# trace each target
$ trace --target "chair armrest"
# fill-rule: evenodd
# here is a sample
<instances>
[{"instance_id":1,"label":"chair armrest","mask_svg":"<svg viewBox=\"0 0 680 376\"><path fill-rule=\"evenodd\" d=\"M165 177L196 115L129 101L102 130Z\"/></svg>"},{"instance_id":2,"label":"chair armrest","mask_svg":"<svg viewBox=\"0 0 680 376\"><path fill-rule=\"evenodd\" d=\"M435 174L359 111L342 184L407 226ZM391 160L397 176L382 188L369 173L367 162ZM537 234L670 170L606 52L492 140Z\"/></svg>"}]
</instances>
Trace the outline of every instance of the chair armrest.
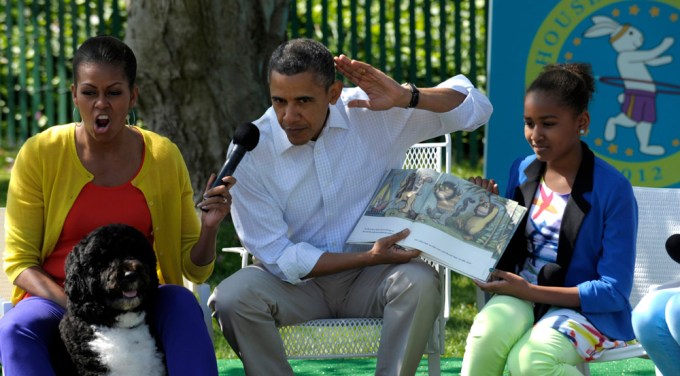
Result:
<instances>
[{"instance_id":1,"label":"chair armrest","mask_svg":"<svg viewBox=\"0 0 680 376\"><path fill-rule=\"evenodd\" d=\"M0 298L0 318L6 314L13 306L13 304L9 301L2 300L2 298Z\"/></svg>"},{"instance_id":2,"label":"chair armrest","mask_svg":"<svg viewBox=\"0 0 680 376\"><path fill-rule=\"evenodd\" d=\"M680 287L680 279L671 281L658 285L651 285L650 287L650 291L660 290L678 287Z\"/></svg>"},{"instance_id":3,"label":"chair armrest","mask_svg":"<svg viewBox=\"0 0 680 376\"><path fill-rule=\"evenodd\" d=\"M242 262L241 263L241 268L245 268L248 264L248 256L249 254L247 250L243 247L224 247L226 248L222 248L222 252L236 253L241 255Z\"/></svg>"}]
</instances>

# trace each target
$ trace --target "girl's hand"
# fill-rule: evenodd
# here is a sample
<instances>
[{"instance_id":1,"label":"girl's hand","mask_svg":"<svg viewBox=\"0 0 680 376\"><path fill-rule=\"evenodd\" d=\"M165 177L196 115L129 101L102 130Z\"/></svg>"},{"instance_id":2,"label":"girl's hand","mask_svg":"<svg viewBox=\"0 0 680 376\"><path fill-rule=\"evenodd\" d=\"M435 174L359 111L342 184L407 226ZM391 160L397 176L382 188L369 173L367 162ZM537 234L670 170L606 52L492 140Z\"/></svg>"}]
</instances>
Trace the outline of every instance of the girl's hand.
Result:
<instances>
[{"instance_id":1,"label":"girl's hand","mask_svg":"<svg viewBox=\"0 0 680 376\"><path fill-rule=\"evenodd\" d=\"M467 180L485 189L489 192L496 194L499 194L498 186L496 182L492 179L486 179L479 176L475 177L471 177Z\"/></svg>"},{"instance_id":2,"label":"girl's hand","mask_svg":"<svg viewBox=\"0 0 680 376\"><path fill-rule=\"evenodd\" d=\"M531 298L531 285L522 277L516 274L500 270L496 270L491 274L491 278L489 282L484 282L473 280L476 285L483 291L498 294L514 296L521 299L533 301Z\"/></svg>"}]
</instances>

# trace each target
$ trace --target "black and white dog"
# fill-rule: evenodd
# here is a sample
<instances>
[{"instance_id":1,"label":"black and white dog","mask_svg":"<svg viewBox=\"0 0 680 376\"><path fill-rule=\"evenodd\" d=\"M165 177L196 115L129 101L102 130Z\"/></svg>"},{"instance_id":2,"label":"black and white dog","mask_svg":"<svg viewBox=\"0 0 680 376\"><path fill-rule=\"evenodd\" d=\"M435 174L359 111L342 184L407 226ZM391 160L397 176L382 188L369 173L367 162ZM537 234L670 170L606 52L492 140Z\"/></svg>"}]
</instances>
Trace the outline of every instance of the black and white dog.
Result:
<instances>
[{"instance_id":1,"label":"black and white dog","mask_svg":"<svg viewBox=\"0 0 680 376\"><path fill-rule=\"evenodd\" d=\"M157 292L159 281L156 272L156 258L150 242L142 233L130 226L118 224L99 227L79 242L66 259L65 291L67 296L67 311L59 326L61 336L80 375L166 375L164 357L149 329L147 314L147 308Z\"/></svg>"}]
</instances>

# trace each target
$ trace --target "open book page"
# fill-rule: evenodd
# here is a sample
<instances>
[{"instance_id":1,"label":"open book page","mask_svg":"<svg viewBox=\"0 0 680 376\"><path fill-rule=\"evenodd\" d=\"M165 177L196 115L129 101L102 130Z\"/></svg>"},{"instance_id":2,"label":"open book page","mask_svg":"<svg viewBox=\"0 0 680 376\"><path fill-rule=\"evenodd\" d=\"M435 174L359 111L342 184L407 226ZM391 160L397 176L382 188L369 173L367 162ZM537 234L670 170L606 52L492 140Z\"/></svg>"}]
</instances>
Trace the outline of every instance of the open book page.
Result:
<instances>
[{"instance_id":1,"label":"open book page","mask_svg":"<svg viewBox=\"0 0 680 376\"><path fill-rule=\"evenodd\" d=\"M486 281L504 251L526 210L516 202L488 192L480 187L456 176L427 169L394 169L389 172L372 198L363 216L348 239L348 243L371 243L382 237L393 234L407 227L412 233L399 244L405 247L415 248L424 252L423 256L439 263L456 272L475 279Z\"/></svg>"}]
</instances>

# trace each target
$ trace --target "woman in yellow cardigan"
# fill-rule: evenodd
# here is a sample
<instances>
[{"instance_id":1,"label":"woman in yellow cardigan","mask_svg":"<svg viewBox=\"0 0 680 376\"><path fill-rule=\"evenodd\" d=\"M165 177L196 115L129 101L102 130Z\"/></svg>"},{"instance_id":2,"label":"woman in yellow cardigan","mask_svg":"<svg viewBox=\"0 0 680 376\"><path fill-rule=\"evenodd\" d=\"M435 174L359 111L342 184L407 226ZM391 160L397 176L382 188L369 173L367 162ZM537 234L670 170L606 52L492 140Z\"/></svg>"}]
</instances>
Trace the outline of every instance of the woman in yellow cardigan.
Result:
<instances>
[{"instance_id":1,"label":"woman in yellow cardigan","mask_svg":"<svg viewBox=\"0 0 680 376\"><path fill-rule=\"evenodd\" d=\"M158 276L163 285L159 288L158 302L152 311L155 332L165 353L169 374L217 375L217 368L213 347L196 300L191 292L181 286L183 276L195 283L204 282L213 271L218 226L230 210L231 197L227 189L236 182L231 176L224 179L225 184L211 189L207 188L200 206L204 210L199 221L193 201L193 193L187 169L178 148L167 138L127 124L126 116L138 98L136 80L136 60L131 49L117 38L101 36L86 40L74 55L72 98L83 119L80 123L52 127L26 141L17 156L10 181L6 213L6 244L4 270L15 285L12 299L16 306L0 320L0 361L6 374L47 375L72 371L58 332L58 324L64 312L66 297L63 289L65 257L85 235L99 226L111 223L126 223L140 230L153 244L158 260Z\"/></svg>"}]
</instances>

